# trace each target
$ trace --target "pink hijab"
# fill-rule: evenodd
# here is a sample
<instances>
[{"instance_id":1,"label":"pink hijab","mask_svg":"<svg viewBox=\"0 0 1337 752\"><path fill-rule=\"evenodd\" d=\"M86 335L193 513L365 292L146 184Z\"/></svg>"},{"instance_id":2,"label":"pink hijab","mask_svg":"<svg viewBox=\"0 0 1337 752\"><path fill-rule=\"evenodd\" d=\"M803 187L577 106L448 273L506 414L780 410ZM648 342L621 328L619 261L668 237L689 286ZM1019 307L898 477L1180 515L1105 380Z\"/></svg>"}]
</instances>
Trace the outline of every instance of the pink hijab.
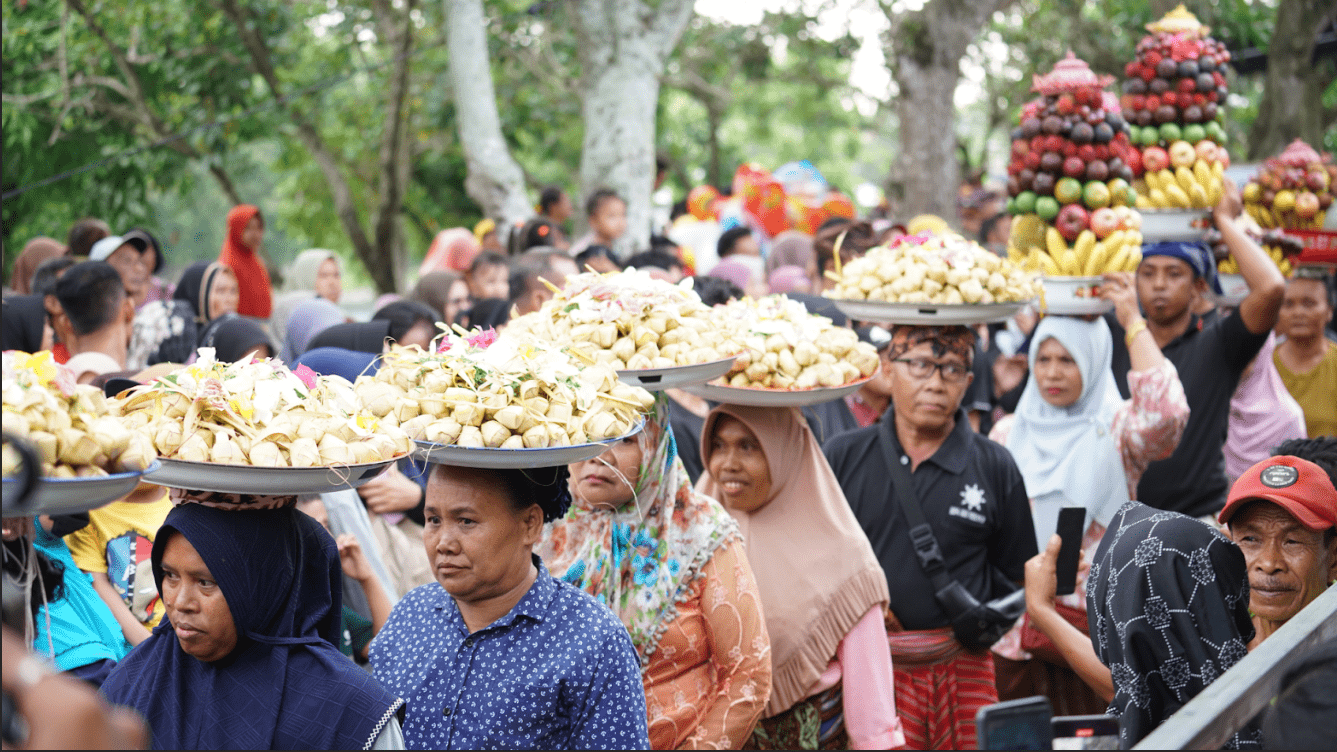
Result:
<instances>
[{"instance_id":1,"label":"pink hijab","mask_svg":"<svg viewBox=\"0 0 1337 752\"><path fill-rule=\"evenodd\" d=\"M1230 404L1228 435L1224 450L1227 475L1232 479L1237 478L1254 464L1270 456L1272 448L1287 440L1306 437L1307 431L1303 410L1288 391L1277 370L1272 357L1276 343L1276 334L1271 332L1248 372L1239 382Z\"/></svg>"},{"instance_id":2,"label":"pink hijab","mask_svg":"<svg viewBox=\"0 0 1337 752\"><path fill-rule=\"evenodd\" d=\"M798 408L766 408L720 404L706 417L701 435L701 457L707 468L696 485L697 493L723 499L720 488L709 473L712 438L720 415L727 415L741 421L755 434L765 453L771 477L771 500L751 513L727 510L739 522L761 598L772 650L772 691L763 717L782 713L804 698L828 666L845 636L871 608L884 609L889 600L887 578L813 435Z\"/></svg>"},{"instance_id":3,"label":"pink hijab","mask_svg":"<svg viewBox=\"0 0 1337 752\"><path fill-rule=\"evenodd\" d=\"M453 271L459 273L467 271L475 257L481 252L481 246L472 232L465 228L459 227L443 230L436 235L418 271L420 276L436 271Z\"/></svg>"}]
</instances>

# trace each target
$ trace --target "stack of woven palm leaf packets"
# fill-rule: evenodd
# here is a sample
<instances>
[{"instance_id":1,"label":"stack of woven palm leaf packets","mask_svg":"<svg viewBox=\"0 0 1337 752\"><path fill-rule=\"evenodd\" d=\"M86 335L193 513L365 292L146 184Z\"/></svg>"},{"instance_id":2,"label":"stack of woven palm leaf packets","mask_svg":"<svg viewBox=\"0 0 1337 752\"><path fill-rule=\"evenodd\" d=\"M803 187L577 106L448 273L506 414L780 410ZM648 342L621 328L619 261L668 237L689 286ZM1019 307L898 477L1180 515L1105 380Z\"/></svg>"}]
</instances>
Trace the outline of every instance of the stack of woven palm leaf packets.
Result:
<instances>
[{"instance_id":1,"label":"stack of woven palm leaf packets","mask_svg":"<svg viewBox=\"0 0 1337 752\"><path fill-rule=\"evenodd\" d=\"M375 415L395 415L403 429L418 442L418 455L432 462L480 467L539 467L566 464L602 454L604 442L634 433L641 427L641 414L654 403L649 392L619 382L615 371L605 363L580 361L559 345L489 332L447 333L438 338L434 352L396 346L386 354L376 375L359 377L354 389Z\"/></svg>"},{"instance_id":2,"label":"stack of woven palm leaf packets","mask_svg":"<svg viewBox=\"0 0 1337 752\"><path fill-rule=\"evenodd\" d=\"M604 363L612 366L624 382L654 390L704 383L731 370L734 356L744 349L735 332L721 329L712 317L711 310L692 289L690 279L676 285L653 277L643 271L631 269L605 274L590 272L568 278L566 285L538 311L511 320L506 335L564 344L572 355L588 363Z\"/></svg>"}]
</instances>

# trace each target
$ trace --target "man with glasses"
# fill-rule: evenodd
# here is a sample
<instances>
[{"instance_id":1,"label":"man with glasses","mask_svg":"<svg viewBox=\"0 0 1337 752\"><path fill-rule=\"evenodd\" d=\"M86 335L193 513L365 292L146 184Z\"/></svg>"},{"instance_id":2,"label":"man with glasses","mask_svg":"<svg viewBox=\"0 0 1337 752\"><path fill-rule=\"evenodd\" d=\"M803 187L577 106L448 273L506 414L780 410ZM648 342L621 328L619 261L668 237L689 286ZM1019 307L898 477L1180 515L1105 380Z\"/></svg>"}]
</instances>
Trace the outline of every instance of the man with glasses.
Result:
<instances>
[{"instance_id":1,"label":"man with glasses","mask_svg":"<svg viewBox=\"0 0 1337 752\"><path fill-rule=\"evenodd\" d=\"M913 503L917 503L938 544L947 574L983 603L1012 591L1011 583L1023 581L1025 561L1037 552L1031 514L1022 476L1007 450L973 431L960 403L972 379L975 334L966 327L895 327L884 366L888 367L892 407L879 423L833 437L823 451L887 576L891 596L886 622L893 658L897 705L911 749L974 748L975 740L974 715L979 708L997 700L992 659L988 651L970 652L957 640L928 575L924 572L892 479L897 475L910 478ZM888 462L899 462L905 471L887 466Z\"/></svg>"}]
</instances>

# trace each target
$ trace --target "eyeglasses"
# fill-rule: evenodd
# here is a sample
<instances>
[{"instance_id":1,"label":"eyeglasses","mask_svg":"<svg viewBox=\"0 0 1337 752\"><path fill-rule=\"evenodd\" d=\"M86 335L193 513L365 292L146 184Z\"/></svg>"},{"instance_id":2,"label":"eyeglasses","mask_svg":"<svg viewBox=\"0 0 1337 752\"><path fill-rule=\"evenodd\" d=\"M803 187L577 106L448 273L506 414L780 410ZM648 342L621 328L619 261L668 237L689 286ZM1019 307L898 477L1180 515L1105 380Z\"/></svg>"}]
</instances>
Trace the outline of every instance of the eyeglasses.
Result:
<instances>
[{"instance_id":1,"label":"eyeglasses","mask_svg":"<svg viewBox=\"0 0 1337 752\"><path fill-rule=\"evenodd\" d=\"M935 371L940 372L943 382L955 384L962 382L970 372L969 368L954 362L938 363L923 358L896 358L890 362L905 364L910 375L914 378L924 380L931 378Z\"/></svg>"}]
</instances>

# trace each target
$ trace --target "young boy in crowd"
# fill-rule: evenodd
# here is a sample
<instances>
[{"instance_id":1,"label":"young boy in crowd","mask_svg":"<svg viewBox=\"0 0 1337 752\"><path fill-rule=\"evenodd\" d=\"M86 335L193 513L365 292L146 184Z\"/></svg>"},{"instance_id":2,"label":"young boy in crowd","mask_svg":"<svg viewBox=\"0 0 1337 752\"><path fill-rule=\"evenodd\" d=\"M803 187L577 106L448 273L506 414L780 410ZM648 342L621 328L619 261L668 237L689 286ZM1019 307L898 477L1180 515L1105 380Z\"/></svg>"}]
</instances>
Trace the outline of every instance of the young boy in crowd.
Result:
<instances>
[{"instance_id":1,"label":"young boy in crowd","mask_svg":"<svg viewBox=\"0 0 1337 752\"><path fill-rule=\"evenodd\" d=\"M68 535L64 539L77 566L91 575L94 589L110 609L129 643L136 646L149 636L162 618L165 608L159 596L151 567L151 553L155 536L172 507L165 488L141 482L132 493L123 499L89 513L90 524Z\"/></svg>"},{"instance_id":2,"label":"young boy in crowd","mask_svg":"<svg viewBox=\"0 0 1337 752\"><path fill-rule=\"evenodd\" d=\"M473 300L496 299L506 300L509 296L508 282L510 273L507 257L497 253L485 251L477 256L464 276Z\"/></svg>"},{"instance_id":3,"label":"young boy in crowd","mask_svg":"<svg viewBox=\"0 0 1337 752\"><path fill-rule=\"evenodd\" d=\"M626 202L612 190L600 189L590 196L586 206L589 233L572 245L568 252L573 257L592 245L604 245L613 248L616 240L627 231Z\"/></svg>"},{"instance_id":4,"label":"young boy in crowd","mask_svg":"<svg viewBox=\"0 0 1337 752\"><path fill-rule=\"evenodd\" d=\"M338 647L341 652L361 664L367 664L370 643L387 621L393 606L355 535L351 533L345 533L336 538L343 575L361 585L371 612L371 621L344 603L342 609L342 625ZM328 511L320 496L299 499L298 509L314 518L329 531Z\"/></svg>"}]
</instances>

